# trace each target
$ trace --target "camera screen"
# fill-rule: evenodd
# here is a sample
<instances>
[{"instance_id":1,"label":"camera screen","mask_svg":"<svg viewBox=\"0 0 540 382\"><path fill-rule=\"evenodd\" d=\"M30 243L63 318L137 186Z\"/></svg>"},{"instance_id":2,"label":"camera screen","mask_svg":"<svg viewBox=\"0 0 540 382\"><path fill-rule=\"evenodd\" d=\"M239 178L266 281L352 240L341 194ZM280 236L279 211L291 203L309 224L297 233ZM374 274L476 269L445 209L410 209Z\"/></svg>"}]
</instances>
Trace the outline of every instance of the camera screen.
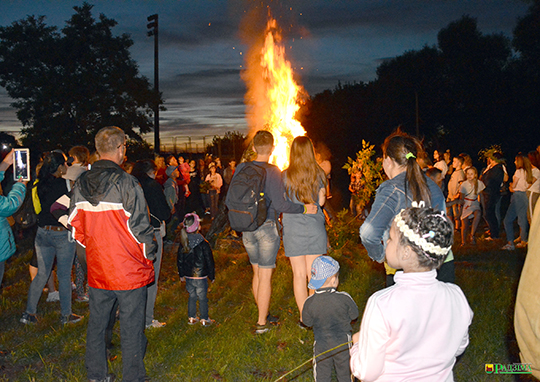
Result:
<instances>
[{"instance_id":1,"label":"camera screen","mask_svg":"<svg viewBox=\"0 0 540 382\"><path fill-rule=\"evenodd\" d=\"M14 171L15 179L29 180L29 160L28 156L29 154L27 150L15 150L14 167Z\"/></svg>"}]
</instances>

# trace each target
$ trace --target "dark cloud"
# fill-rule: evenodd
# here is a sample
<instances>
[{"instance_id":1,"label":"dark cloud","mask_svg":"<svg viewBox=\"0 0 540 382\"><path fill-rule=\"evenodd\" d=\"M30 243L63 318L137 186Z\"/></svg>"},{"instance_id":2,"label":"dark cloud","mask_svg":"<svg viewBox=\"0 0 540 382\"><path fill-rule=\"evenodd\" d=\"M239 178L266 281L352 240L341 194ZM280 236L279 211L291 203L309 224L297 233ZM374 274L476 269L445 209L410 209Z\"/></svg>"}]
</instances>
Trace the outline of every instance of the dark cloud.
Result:
<instances>
[{"instance_id":1,"label":"dark cloud","mask_svg":"<svg viewBox=\"0 0 540 382\"><path fill-rule=\"evenodd\" d=\"M129 33L134 42L131 52L139 66L141 74L153 81L153 39L147 36L146 17L157 12L159 16L160 88L166 102L167 111L160 113L162 135L169 140L176 136L208 136L246 128L244 98L246 87L241 78L248 42L260 37L265 24L268 4L284 33L284 44L299 81L311 95L341 84L374 80L376 67L384 60L427 45L435 45L438 31L465 14L478 18L479 29L484 33L504 33L509 35L516 22L516 17L525 14L528 6L526 2L517 0L466 1L454 0L237 0L157 1L135 0L93 0L95 18L101 13L119 23L113 30L115 34ZM3 6L0 15L0 25L5 26L30 14L45 15L47 24L63 27L73 13L73 5L62 1L16 1L0 0ZM0 89L0 129L14 130L21 127L4 89Z\"/></svg>"}]
</instances>

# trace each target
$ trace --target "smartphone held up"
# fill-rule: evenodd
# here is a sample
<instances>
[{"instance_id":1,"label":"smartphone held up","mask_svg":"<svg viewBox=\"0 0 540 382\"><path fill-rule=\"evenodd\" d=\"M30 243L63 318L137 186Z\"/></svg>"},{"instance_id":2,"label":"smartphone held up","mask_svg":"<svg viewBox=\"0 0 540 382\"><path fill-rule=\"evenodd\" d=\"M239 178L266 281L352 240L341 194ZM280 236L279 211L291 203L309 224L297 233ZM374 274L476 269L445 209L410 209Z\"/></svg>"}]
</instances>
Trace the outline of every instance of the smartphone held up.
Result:
<instances>
[{"instance_id":1,"label":"smartphone held up","mask_svg":"<svg viewBox=\"0 0 540 382\"><path fill-rule=\"evenodd\" d=\"M14 148L13 168L14 180L17 181L30 181L30 154L29 149L25 148Z\"/></svg>"}]
</instances>

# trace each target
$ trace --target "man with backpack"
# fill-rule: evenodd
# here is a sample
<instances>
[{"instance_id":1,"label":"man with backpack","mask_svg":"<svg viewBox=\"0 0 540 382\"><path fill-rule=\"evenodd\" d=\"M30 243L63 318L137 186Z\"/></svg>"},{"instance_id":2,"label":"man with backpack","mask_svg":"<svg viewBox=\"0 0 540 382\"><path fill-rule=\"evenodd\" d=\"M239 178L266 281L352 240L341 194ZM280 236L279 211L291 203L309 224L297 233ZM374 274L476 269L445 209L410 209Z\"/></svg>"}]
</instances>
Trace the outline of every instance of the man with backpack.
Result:
<instances>
[{"instance_id":1,"label":"man with backpack","mask_svg":"<svg viewBox=\"0 0 540 382\"><path fill-rule=\"evenodd\" d=\"M235 172L227 196L226 203L229 210L229 218L232 228L243 233L243 242L253 269L252 291L258 308L258 317L255 333L260 334L267 332L270 328L268 322L277 323L278 318L269 314L269 309L271 293L271 280L280 244L280 237L277 220L278 216L281 212L292 213L304 213L313 214L317 212L317 206L313 204L306 205L289 202L284 197L284 189L281 176L281 172L277 166L268 163L274 148L274 140L272 135L269 131L259 130L253 138L253 149L257 155L256 159L252 162L240 163ZM248 216L247 221L239 217ZM242 203L242 195L245 203Z\"/></svg>"}]
</instances>

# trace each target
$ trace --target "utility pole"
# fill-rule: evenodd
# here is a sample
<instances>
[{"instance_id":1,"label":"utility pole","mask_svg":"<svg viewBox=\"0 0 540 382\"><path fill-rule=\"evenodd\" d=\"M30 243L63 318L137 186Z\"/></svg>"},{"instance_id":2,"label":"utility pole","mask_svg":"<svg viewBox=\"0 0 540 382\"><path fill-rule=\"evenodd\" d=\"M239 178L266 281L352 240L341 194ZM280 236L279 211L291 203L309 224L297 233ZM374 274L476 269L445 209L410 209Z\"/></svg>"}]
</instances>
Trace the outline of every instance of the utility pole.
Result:
<instances>
[{"instance_id":1,"label":"utility pole","mask_svg":"<svg viewBox=\"0 0 540 382\"><path fill-rule=\"evenodd\" d=\"M416 137L419 138L420 138L419 129L419 111L418 94L416 90L415 92L415 109L416 119Z\"/></svg>"},{"instance_id":2,"label":"utility pole","mask_svg":"<svg viewBox=\"0 0 540 382\"><path fill-rule=\"evenodd\" d=\"M147 32L148 36L154 36L154 88L156 99L154 107L154 152L159 155L160 149L159 126L159 71L158 38L158 17L157 13L147 17L148 23L146 28L151 29Z\"/></svg>"}]
</instances>

